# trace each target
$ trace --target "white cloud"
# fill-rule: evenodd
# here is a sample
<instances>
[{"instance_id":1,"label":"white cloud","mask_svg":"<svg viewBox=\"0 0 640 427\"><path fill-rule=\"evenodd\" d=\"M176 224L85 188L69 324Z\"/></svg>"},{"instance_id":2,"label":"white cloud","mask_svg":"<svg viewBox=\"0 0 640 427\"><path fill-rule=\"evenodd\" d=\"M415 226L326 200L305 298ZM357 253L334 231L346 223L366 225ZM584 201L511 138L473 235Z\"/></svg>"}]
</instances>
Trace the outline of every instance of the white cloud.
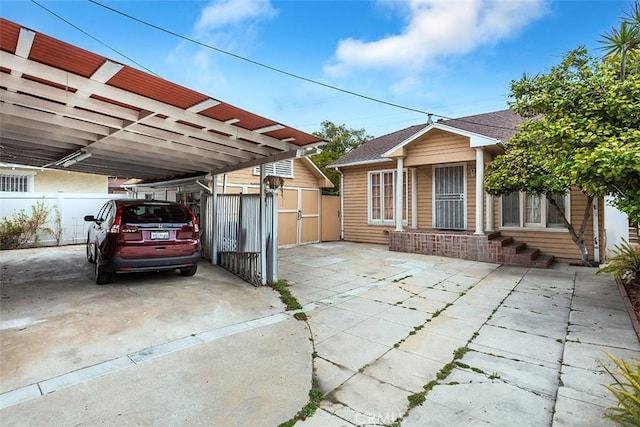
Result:
<instances>
[{"instance_id":1,"label":"white cloud","mask_svg":"<svg viewBox=\"0 0 640 427\"><path fill-rule=\"evenodd\" d=\"M253 21L271 17L276 13L269 0L214 0L202 10L200 18L195 27L199 31L207 31L227 26L234 25L248 21Z\"/></svg>"},{"instance_id":2,"label":"white cloud","mask_svg":"<svg viewBox=\"0 0 640 427\"><path fill-rule=\"evenodd\" d=\"M356 68L381 68L399 70L409 74L418 72L433 63L439 57L464 54L484 45L494 44L516 33L528 23L542 15L545 9L545 0L410 0L399 4L405 7L399 8L397 2L391 2L390 7L405 14L407 23L401 33L373 41L366 41L349 38L339 42L332 63L325 67L325 71L332 75L343 75ZM386 1L381 5L390 5Z\"/></svg>"}]
</instances>

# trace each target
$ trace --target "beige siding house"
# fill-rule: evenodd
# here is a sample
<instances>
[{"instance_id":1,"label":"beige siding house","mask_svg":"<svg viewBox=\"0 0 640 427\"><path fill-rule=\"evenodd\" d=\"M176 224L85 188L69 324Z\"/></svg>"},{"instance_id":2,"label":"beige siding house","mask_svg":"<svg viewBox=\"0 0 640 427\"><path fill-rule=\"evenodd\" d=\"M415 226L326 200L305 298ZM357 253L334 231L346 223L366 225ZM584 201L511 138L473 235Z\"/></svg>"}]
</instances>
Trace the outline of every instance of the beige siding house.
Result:
<instances>
[{"instance_id":1,"label":"beige siding house","mask_svg":"<svg viewBox=\"0 0 640 427\"><path fill-rule=\"evenodd\" d=\"M336 221L329 225L325 224L323 230L323 207L326 211L330 203L322 195L322 188L334 187L332 183L309 158L296 158L266 165L266 175L277 176L283 178L283 184L278 193L278 245L284 247L320 242L329 227L339 228L337 212L335 214ZM210 177L202 176L193 178L176 180L172 182L137 184L129 187L141 197L150 197L177 201L187 204L199 218L204 215L205 204L203 200L207 196ZM260 178L259 167L254 167L217 176L217 194L254 194L260 192ZM331 216L331 212L325 212L326 217Z\"/></svg>"},{"instance_id":2,"label":"beige siding house","mask_svg":"<svg viewBox=\"0 0 640 427\"><path fill-rule=\"evenodd\" d=\"M332 165L342 173L342 238L349 241L388 244L391 250L448 256L475 260L546 268L555 260L566 262L580 262L580 254L568 231L544 197L517 193L502 197L491 197L484 192L484 167L503 151L504 144L523 120L508 110L490 113L414 126L374 139L350 152ZM585 239L591 257L597 261L603 259L604 251L598 243L604 239L603 201L600 200L586 227ZM586 197L575 188L557 200L565 207L567 217L576 229L580 227L587 202Z\"/></svg>"},{"instance_id":3,"label":"beige siding house","mask_svg":"<svg viewBox=\"0 0 640 427\"><path fill-rule=\"evenodd\" d=\"M333 187L332 183L309 158L298 158L267 165L266 175L278 176L282 178L284 182L278 196L278 242L280 247L285 247L303 244L320 242L322 233L322 210L323 206L322 189ZM259 169L255 167L230 173L226 178L221 177L218 183L218 189L220 193L258 193L260 189Z\"/></svg>"}]
</instances>

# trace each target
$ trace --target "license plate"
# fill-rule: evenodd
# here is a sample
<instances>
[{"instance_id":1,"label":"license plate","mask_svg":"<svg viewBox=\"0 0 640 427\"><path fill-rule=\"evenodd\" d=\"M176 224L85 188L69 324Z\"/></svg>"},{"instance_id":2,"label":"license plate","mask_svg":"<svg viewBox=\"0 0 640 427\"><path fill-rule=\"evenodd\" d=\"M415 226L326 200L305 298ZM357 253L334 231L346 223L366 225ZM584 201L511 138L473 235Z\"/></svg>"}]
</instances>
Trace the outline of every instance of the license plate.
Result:
<instances>
[{"instance_id":1,"label":"license plate","mask_svg":"<svg viewBox=\"0 0 640 427\"><path fill-rule=\"evenodd\" d=\"M169 231L151 231L151 232L150 236L152 240L165 240L169 239Z\"/></svg>"}]
</instances>

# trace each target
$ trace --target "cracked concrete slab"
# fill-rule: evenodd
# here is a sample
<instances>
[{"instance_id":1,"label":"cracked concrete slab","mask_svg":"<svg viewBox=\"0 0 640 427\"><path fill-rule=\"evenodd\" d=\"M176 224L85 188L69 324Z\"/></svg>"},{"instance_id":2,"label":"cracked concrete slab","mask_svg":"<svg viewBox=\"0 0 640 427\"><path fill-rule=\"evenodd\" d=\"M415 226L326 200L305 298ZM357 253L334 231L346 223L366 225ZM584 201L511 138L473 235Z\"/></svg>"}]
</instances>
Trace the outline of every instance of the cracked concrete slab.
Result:
<instances>
[{"instance_id":1,"label":"cracked concrete slab","mask_svg":"<svg viewBox=\"0 0 640 427\"><path fill-rule=\"evenodd\" d=\"M331 398L347 407L350 411L343 411L341 416L355 425L377 424L383 421L390 423L403 415L407 408L408 402L407 397L410 393L387 383L378 380L365 374L356 374L353 378L331 394Z\"/></svg>"},{"instance_id":2,"label":"cracked concrete slab","mask_svg":"<svg viewBox=\"0 0 640 427\"><path fill-rule=\"evenodd\" d=\"M564 339L566 333L568 313L560 310L548 311L544 313L533 313L518 309L510 308L502 306L493 314L491 319L488 324L499 327L556 339Z\"/></svg>"},{"instance_id":3,"label":"cracked concrete slab","mask_svg":"<svg viewBox=\"0 0 640 427\"><path fill-rule=\"evenodd\" d=\"M503 426L508 427L525 424L534 426L549 425L552 419L553 401L547 397L523 390L513 385L497 382L491 383L481 383L446 385L437 386L428 394L426 403L413 409L406 420L407 425L417 425L412 420L420 418L428 422L433 403L443 406L450 411L440 416L448 418L474 420L488 423L493 426Z\"/></svg>"},{"instance_id":4,"label":"cracked concrete slab","mask_svg":"<svg viewBox=\"0 0 640 427\"><path fill-rule=\"evenodd\" d=\"M364 373L379 380L393 385L399 388L416 393L421 391L424 385L435 379L438 372L442 367L442 363L411 353L395 349L385 354L373 363L367 366Z\"/></svg>"},{"instance_id":5,"label":"cracked concrete slab","mask_svg":"<svg viewBox=\"0 0 640 427\"><path fill-rule=\"evenodd\" d=\"M496 376L498 381L506 382L522 389L546 395L550 398L554 398L558 384L558 371L554 367L542 366L538 364L533 364L523 361L518 361L494 356L474 351L470 351L465 354L461 362L473 368L481 370L486 379L490 376ZM455 376L447 380L456 381Z\"/></svg>"},{"instance_id":6,"label":"cracked concrete slab","mask_svg":"<svg viewBox=\"0 0 640 427\"><path fill-rule=\"evenodd\" d=\"M481 329L477 338L471 343L469 347L480 352L502 356L506 358L517 360L523 360L533 364L541 364L547 366L557 366L561 363L563 350L563 343L551 338L543 337L536 335L513 330L487 325Z\"/></svg>"}]
</instances>

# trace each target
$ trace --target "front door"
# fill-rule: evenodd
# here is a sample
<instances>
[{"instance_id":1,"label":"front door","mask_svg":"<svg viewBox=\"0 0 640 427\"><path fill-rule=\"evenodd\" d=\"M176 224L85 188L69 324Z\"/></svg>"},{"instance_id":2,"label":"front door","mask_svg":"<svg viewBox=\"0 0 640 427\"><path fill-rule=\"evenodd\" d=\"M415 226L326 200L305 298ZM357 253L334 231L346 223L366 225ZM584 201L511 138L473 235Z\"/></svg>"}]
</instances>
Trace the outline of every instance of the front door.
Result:
<instances>
[{"instance_id":1,"label":"front door","mask_svg":"<svg viewBox=\"0 0 640 427\"><path fill-rule=\"evenodd\" d=\"M462 230L466 229L466 194L465 166L462 164L450 166L434 166L433 171L434 208L433 216L434 228L441 229Z\"/></svg>"}]
</instances>

